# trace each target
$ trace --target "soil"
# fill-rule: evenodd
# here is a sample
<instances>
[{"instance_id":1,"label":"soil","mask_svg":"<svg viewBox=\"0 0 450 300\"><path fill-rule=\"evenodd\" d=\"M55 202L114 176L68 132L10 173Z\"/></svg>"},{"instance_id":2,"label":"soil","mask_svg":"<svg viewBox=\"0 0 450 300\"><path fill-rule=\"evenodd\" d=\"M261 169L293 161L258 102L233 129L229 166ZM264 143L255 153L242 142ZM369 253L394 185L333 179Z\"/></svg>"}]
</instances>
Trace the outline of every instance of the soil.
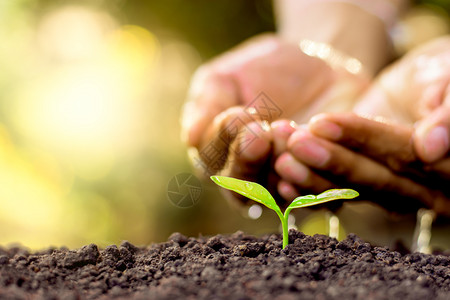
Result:
<instances>
[{"instance_id":1,"label":"soil","mask_svg":"<svg viewBox=\"0 0 450 300\"><path fill-rule=\"evenodd\" d=\"M267 235L259 238L238 232L228 236L219 235L211 237L189 238L177 233L173 234L166 243L153 244L147 247L137 247L128 242L123 242L120 246L112 245L100 250L94 243L75 250L61 248L31 253L20 247L5 249L0 248L0 299L184 299L382 299L450 299L450 257L442 255L428 255L416 253L402 254L382 247L374 247L352 234L341 242L323 235L308 236L295 230L290 230L290 244L282 251L280 235Z\"/></svg>"}]
</instances>

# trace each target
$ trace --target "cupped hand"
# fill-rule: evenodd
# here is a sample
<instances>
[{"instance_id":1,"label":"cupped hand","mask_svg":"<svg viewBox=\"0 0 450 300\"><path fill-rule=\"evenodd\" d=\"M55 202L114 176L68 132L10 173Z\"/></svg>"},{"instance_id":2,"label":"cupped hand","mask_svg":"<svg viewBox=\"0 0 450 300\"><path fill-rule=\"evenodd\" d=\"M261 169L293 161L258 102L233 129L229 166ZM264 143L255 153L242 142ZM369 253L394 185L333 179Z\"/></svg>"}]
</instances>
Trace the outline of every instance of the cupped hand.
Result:
<instances>
[{"instance_id":1,"label":"cupped hand","mask_svg":"<svg viewBox=\"0 0 450 300\"><path fill-rule=\"evenodd\" d=\"M397 63L384 71L369 91L357 104L354 111L360 114L373 117L382 117L397 123L415 126L413 138L414 148L419 158L425 162L435 162L447 155L449 149L450 127L450 35L428 43L412 51Z\"/></svg>"},{"instance_id":2,"label":"cupped hand","mask_svg":"<svg viewBox=\"0 0 450 300\"><path fill-rule=\"evenodd\" d=\"M228 175L278 186L277 180L272 180L273 170L265 179L261 178L261 172L277 153L277 144L290 130L288 121L270 124L275 120L284 119L306 121L313 115L322 111L344 111L349 109L368 84L368 79L360 74L356 75L340 70L333 69L322 60L304 54L296 44L286 42L274 35L263 35L250 40L199 68L193 78L187 102L184 108L182 120L183 137L187 145L195 150L197 156L194 164L201 165L207 175L223 172ZM247 135L247 142L242 143L243 135Z\"/></svg>"},{"instance_id":3,"label":"cupped hand","mask_svg":"<svg viewBox=\"0 0 450 300\"><path fill-rule=\"evenodd\" d=\"M450 61L450 38L435 41L414 51L384 72L355 108L356 112L367 117L362 117L355 114L323 114L312 119L307 129L302 129L292 134L288 142L288 152L282 155L276 163L277 170L281 177L302 193L311 190L322 189L345 185L361 190L362 198L374 201L392 211L405 212L413 212L419 207L433 208L439 214L450 215L450 190L447 185L450 178L450 158L448 154L448 133L450 121L449 96ZM291 160L290 171L283 162L285 156Z\"/></svg>"},{"instance_id":4,"label":"cupped hand","mask_svg":"<svg viewBox=\"0 0 450 300\"><path fill-rule=\"evenodd\" d=\"M327 158L323 164L314 166L311 162L303 159L310 167L322 173L329 181L339 185L348 185L361 190L361 198L377 203L391 211L404 213L414 212L421 207L425 207L435 210L438 214L450 216L450 191L448 184L450 177L450 158L445 158L433 163L423 162L414 148L412 137L415 129L410 126L403 125L365 118L351 113L345 114L326 114L317 116L310 121L308 131L309 137L305 138L308 142L315 141L323 147L328 154ZM298 149L302 140L298 139L292 147L294 151ZM294 152L299 155L302 153Z\"/></svg>"}]
</instances>

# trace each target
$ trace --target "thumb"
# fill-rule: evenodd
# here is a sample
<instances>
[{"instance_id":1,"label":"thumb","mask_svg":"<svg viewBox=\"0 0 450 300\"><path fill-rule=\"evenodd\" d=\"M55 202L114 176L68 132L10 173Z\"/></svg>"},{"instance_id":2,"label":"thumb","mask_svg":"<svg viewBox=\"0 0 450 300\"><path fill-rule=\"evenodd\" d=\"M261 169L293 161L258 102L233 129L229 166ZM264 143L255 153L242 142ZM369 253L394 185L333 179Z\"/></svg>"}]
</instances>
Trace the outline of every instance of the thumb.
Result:
<instances>
[{"instance_id":1,"label":"thumb","mask_svg":"<svg viewBox=\"0 0 450 300\"><path fill-rule=\"evenodd\" d=\"M421 160L428 163L432 163L444 157L449 152L450 130L450 107L448 104L440 106L431 112L428 116L417 122L413 137L413 142L415 150ZM450 100L450 94L446 97Z\"/></svg>"},{"instance_id":2,"label":"thumb","mask_svg":"<svg viewBox=\"0 0 450 300\"><path fill-rule=\"evenodd\" d=\"M190 90L188 94L188 99L183 108L181 120L181 135L182 139L188 146L199 147L202 141L202 135L212 123L216 116L228 108L237 105L238 101L238 95L237 88L231 76L224 74L220 74L216 72L208 66L200 67L192 79Z\"/></svg>"}]
</instances>

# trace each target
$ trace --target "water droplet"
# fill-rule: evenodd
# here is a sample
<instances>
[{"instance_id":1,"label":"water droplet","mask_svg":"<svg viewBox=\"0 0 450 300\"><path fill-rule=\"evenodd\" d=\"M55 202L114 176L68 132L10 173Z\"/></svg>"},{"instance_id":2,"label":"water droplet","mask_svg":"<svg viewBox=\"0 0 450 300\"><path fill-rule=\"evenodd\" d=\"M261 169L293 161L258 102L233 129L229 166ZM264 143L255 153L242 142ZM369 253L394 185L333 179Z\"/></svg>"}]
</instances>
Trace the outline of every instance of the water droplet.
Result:
<instances>
[{"instance_id":1,"label":"water droplet","mask_svg":"<svg viewBox=\"0 0 450 300\"><path fill-rule=\"evenodd\" d=\"M253 185L252 185L249 183L245 183L245 185L247 189L247 190L251 191L253 189Z\"/></svg>"}]
</instances>

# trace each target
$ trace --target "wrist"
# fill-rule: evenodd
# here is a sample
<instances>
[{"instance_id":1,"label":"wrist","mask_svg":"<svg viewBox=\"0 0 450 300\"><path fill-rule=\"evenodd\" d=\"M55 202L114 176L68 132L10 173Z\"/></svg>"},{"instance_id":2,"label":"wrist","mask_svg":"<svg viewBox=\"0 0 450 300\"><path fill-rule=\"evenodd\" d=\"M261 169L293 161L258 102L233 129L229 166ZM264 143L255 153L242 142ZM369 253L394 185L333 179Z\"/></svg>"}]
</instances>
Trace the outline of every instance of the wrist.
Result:
<instances>
[{"instance_id":1,"label":"wrist","mask_svg":"<svg viewBox=\"0 0 450 300\"><path fill-rule=\"evenodd\" d=\"M316 0L300 5L306 1L295 2L294 9L289 9L292 5L286 5L286 7L278 7L280 19L279 26L279 33L281 37L289 41L297 43L301 40L308 39L316 42L328 44L348 56L356 58L363 64L364 68L369 74L374 75L383 67L392 60L393 53L390 39L387 28L387 22L392 19L396 12L391 12L382 20L378 15L378 13L374 13L359 5L355 5L349 1L336 1Z\"/></svg>"}]
</instances>

